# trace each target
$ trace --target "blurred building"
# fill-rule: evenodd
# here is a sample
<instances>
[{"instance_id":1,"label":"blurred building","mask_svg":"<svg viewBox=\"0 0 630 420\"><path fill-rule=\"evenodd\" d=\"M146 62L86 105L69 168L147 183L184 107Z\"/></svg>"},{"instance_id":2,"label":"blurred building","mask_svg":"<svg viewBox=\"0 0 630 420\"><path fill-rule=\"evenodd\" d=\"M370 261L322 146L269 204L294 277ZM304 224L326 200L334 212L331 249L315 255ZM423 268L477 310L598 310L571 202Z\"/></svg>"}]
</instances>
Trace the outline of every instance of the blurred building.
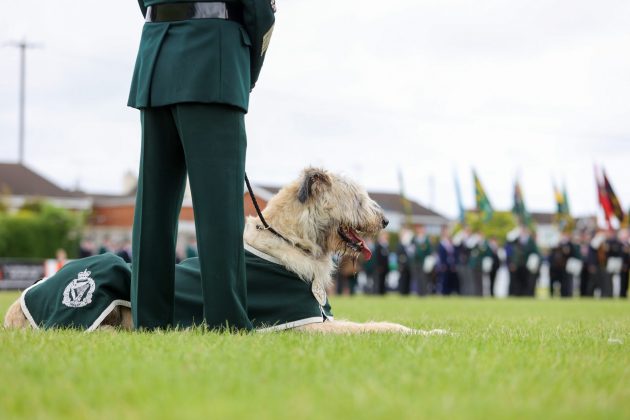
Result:
<instances>
[{"instance_id":1,"label":"blurred building","mask_svg":"<svg viewBox=\"0 0 630 420\"><path fill-rule=\"evenodd\" d=\"M543 249L548 249L554 246L559 242L561 233L556 222L555 224L556 215L555 213L539 212L532 212L531 215L533 222L536 227L536 241L538 246Z\"/></svg>"},{"instance_id":2,"label":"blurred building","mask_svg":"<svg viewBox=\"0 0 630 420\"><path fill-rule=\"evenodd\" d=\"M132 173L126 173L123 179L123 194L92 194L81 191L72 191L63 189L24 165L12 163L0 163L0 191L10 211L15 211L29 201L45 200L57 206L71 210L90 211L84 235L98 242L107 236L114 241L130 238L133 221L137 179ZM407 220L401 196L395 193L377 192L370 192L370 196L382 207L390 223L387 229L391 231L398 231ZM410 218L413 225L425 225L429 234L438 235L442 226L450 224L448 218L421 205L415 201L409 200L411 212ZM189 188L187 187L180 215L179 228L180 236L194 236L195 230L191 196ZM267 203L281 188L276 186L252 185L253 189L260 207L264 209ZM255 215L256 211L246 189L244 195L245 215Z\"/></svg>"},{"instance_id":3,"label":"blurred building","mask_svg":"<svg viewBox=\"0 0 630 420\"><path fill-rule=\"evenodd\" d=\"M543 249L549 249L556 246L559 242L561 237L561 232L556 219L556 213L550 212L532 212L531 215L536 228L536 237L537 245ZM575 217L575 227L580 230L594 231L597 227L597 221L595 216Z\"/></svg>"},{"instance_id":4,"label":"blurred building","mask_svg":"<svg viewBox=\"0 0 630 420\"><path fill-rule=\"evenodd\" d=\"M16 211L26 203L36 201L45 201L59 207L74 211L88 211L89 215L83 235L101 243L104 237L108 237L115 242L130 239L133 222L137 179L133 174L128 173L123 176L123 194L92 194L81 191L72 191L61 188L33 170L22 164L10 163L0 163L0 192L3 201L10 211ZM179 228L180 236L194 236L194 221L190 191L187 187L180 215Z\"/></svg>"},{"instance_id":5,"label":"blurred building","mask_svg":"<svg viewBox=\"0 0 630 420\"><path fill-rule=\"evenodd\" d=\"M28 202L44 200L56 206L72 210L89 210L92 206L92 200L82 192L78 191L71 191L63 189L26 166L18 163L0 163L0 196L2 197L3 203L7 206L9 211L16 211Z\"/></svg>"}]
</instances>

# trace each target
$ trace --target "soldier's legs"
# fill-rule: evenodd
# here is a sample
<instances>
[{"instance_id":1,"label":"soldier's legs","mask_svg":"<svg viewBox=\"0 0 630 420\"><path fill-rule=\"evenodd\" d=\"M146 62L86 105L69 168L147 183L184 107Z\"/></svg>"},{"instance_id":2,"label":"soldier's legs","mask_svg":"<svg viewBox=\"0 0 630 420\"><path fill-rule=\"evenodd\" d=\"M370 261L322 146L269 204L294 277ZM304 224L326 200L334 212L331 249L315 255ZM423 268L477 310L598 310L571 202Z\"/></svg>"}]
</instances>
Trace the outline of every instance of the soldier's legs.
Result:
<instances>
[{"instance_id":1,"label":"soldier's legs","mask_svg":"<svg viewBox=\"0 0 630 420\"><path fill-rule=\"evenodd\" d=\"M584 266L580 274L580 296L582 297L586 297L588 296L589 284L589 278L590 276L585 263Z\"/></svg>"},{"instance_id":2,"label":"soldier's legs","mask_svg":"<svg viewBox=\"0 0 630 420\"><path fill-rule=\"evenodd\" d=\"M459 279L459 293L464 296L470 295L470 284L468 276L466 270L466 266L462 265L457 265L457 275Z\"/></svg>"},{"instance_id":3,"label":"soldier's legs","mask_svg":"<svg viewBox=\"0 0 630 420\"><path fill-rule=\"evenodd\" d=\"M386 293L386 284L387 272L385 271L378 271L376 275L377 279L377 293L381 295L385 295Z\"/></svg>"},{"instance_id":4,"label":"soldier's legs","mask_svg":"<svg viewBox=\"0 0 630 420\"><path fill-rule=\"evenodd\" d=\"M489 273L490 285L490 296L494 297L495 295L495 286L496 278L498 273L498 269L494 269Z\"/></svg>"},{"instance_id":5,"label":"soldier's legs","mask_svg":"<svg viewBox=\"0 0 630 420\"><path fill-rule=\"evenodd\" d=\"M608 298L613 297L613 279L614 275L610 273L604 272L602 276L601 297L603 297Z\"/></svg>"},{"instance_id":6,"label":"soldier's legs","mask_svg":"<svg viewBox=\"0 0 630 420\"><path fill-rule=\"evenodd\" d=\"M208 327L214 329L253 329L247 314L247 296L243 241L244 219L244 207L243 203L246 139L243 111L223 104L176 104L173 111L184 149L192 196L200 263L204 306L204 316Z\"/></svg>"},{"instance_id":7,"label":"soldier's legs","mask_svg":"<svg viewBox=\"0 0 630 420\"><path fill-rule=\"evenodd\" d=\"M560 279L561 279L562 274L560 270L556 269L550 269L549 291L549 296L552 298L557 295L555 293L557 283L560 283L560 289L562 292L562 283Z\"/></svg>"},{"instance_id":8,"label":"soldier's legs","mask_svg":"<svg viewBox=\"0 0 630 420\"><path fill-rule=\"evenodd\" d=\"M590 298L595 296L595 290L598 289L601 291L600 278L601 277L599 268L598 270L597 268L594 272L589 272L589 278L587 290L587 294Z\"/></svg>"},{"instance_id":9,"label":"soldier's legs","mask_svg":"<svg viewBox=\"0 0 630 420\"><path fill-rule=\"evenodd\" d=\"M517 278L515 290L515 296L527 296L528 278L528 269L524 266L518 266L516 272Z\"/></svg>"},{"instance_id":10,"label":"soldier's legs","mask_svg":"<svg viewBox=\"0 0 630 420\"><path fill-rule=\"evenodd\" d=\"M185 174L186 170L183 151L169 107L146 108L141 111L142 133L142 149L132 237L133 258L131 292L132 316L136 328L164 328L171 325L173 319L175 250L177 235L178 219L185 186Z\"/></svg>"},{"instance_id":11,"label":"soldier's legs","mask_svg":"<svg viewBox=\"0 0 630 420\"><path fill-rule=\"evenodd\" d=\"M473 277L474 281L473 286L474 286L473 295L478 296L483 296L483 273L481 269L476 269L474 270L473 271Z\"/></svg>"},{"instance_id":12,"label":"soldier's legs","mask_svg":"<svg viewBox=\"0 0 630 420\"><path fill-rule=\"evenodd\" d=\"M560 285L561 297L572 297L573 295L573 275L567 272L563 272L561 275L562 280Z\"/></svg>"},{"instance_id":13,"label":"soldier's legs","mask_svg":"<svg viewBox=\"0 0 630 420\"><path fill-rule=\"evenodd\" d=\"M629 272L625 270L621 272L620 293L620 297L623 298L627 298L628 287L629 283Z\"/></svg>"},{"instance_id":14,"label":"soldier's legs","mask_svg":"<svg viewBox=\"0 0 630 420\"><path fill-rule=\"evenodd\" d=\"M516 270L514 269L510 269L509 272L509 279L508 292L509 296L516 296L516 289L517 279Z\"/></svg>"},{"instance_id":15,"label":"soldier's legs","mask_svg":"<svg viewBox=\"0 0 630 420\"><path fill-rule=\"evenodd\" d=\"M452 271L451 274L452 279L451 283L452 285L452 289L451 289L453 293L461 294L461 279L457 271Z\"/></svg>"},{"instance_id":16,"label":"soldier's legs","mask_svg":"<svg viewBox=\"0 0 630 420\"><path fill-rule=\"evenodd\" d=\"M358 283L356 275L352 275L347 277L349 286L349 291L350 295L355 295Z\"/></svg>"},{"instance_id":17,"label":"soldier's legs","mask_svg":"<svg viewBox=\"0 0 630 420\"><path fill-rule=\"evenodd\" d=\"M406 270L404 270L400 272L399 281L399 291L401 295L409 295L410 291L410 280L411 282L410 274L409 270L404 269Z\"/></svg>"},{"instance_id":18,"label":"soldier's legs","mask_svg":"<svg viewBox=\"0 0 630 420\"><path fill-rule=\"evenodd\" d=\"M416 274L418 291L418 295L423 296L429 294L428 280L428 276L427 275L424 271L422 266L420 264L420 266L416 268Z\"/></svg>"},{"instance_id":19,"label":"soldier's legs","mask_svg":"<svg viewBox=\"0 0 630 420\"><path fill-rule=\"evenodd\" d=\"M338 271L335 276L335 285L336 293L337 295L341 295L343 294L344 282L343 275Z\"/></svg>"}]
</instances>

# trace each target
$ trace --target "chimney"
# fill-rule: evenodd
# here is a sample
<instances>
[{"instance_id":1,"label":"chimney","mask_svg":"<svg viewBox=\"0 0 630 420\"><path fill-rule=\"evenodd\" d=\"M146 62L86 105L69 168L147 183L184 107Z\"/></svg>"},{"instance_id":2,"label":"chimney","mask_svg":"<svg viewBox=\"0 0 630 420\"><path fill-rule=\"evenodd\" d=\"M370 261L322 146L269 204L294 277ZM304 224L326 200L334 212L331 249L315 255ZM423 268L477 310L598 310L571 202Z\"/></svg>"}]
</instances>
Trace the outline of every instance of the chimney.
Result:
<instances>
[{"instance_id":1,"label":"chimney","mask_svg":"<svg viewBox=\"0 0 630 420\"><path fill-rule=\"evenodd\" d=\"M134 192L137 186L138 179L134 172L128 170L124 173L123 178L123 193L126 194L130 194Z\"/></svg>"}]
</instances>

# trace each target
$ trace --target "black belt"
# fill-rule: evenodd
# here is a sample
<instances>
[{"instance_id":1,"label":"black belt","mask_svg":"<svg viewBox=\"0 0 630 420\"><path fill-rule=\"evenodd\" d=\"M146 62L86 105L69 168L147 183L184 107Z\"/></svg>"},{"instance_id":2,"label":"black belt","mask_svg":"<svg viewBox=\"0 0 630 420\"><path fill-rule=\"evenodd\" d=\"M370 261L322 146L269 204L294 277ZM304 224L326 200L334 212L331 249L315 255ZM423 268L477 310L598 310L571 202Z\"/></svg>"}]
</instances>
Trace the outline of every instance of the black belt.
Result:
<instances>
[{"instance_id":1,"label":"black belt","mask_svg":"<svg viewBox=\"0 0 630 420\"><path fill-rule=\"evenodd\" d=\"M180 21L192 19L220 19L236 21L242 24L242 9L240 4L220 2L184 2L180 3L170 3L151 5L147 9L145 22L165 22Z\"/></svg>"}]
</instances>

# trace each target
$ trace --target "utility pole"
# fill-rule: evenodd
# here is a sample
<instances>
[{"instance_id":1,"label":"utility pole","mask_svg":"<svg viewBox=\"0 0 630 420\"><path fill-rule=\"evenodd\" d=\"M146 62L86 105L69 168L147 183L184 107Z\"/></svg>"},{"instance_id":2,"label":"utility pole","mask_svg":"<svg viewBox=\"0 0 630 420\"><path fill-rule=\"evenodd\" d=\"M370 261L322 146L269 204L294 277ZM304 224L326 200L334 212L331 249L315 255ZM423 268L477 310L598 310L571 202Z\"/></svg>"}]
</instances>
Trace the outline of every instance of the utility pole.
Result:
<instances>
[{"instance_id":1,"label":"utility pole","mask_svg":"<svg viewBox=\"0 0 630 420\"><path fill-rule=\"evenodd\" d=\"M38 45L27 43L25 39L21 41L8 44L20 49L20 77L19 84L20 82L19 101L19 127L18 131L19 153L18 163L23 165L24 159L25 122L25 88L26 66L26 50L29 48L36 48Z\"/></svg>"}]
</instances>

